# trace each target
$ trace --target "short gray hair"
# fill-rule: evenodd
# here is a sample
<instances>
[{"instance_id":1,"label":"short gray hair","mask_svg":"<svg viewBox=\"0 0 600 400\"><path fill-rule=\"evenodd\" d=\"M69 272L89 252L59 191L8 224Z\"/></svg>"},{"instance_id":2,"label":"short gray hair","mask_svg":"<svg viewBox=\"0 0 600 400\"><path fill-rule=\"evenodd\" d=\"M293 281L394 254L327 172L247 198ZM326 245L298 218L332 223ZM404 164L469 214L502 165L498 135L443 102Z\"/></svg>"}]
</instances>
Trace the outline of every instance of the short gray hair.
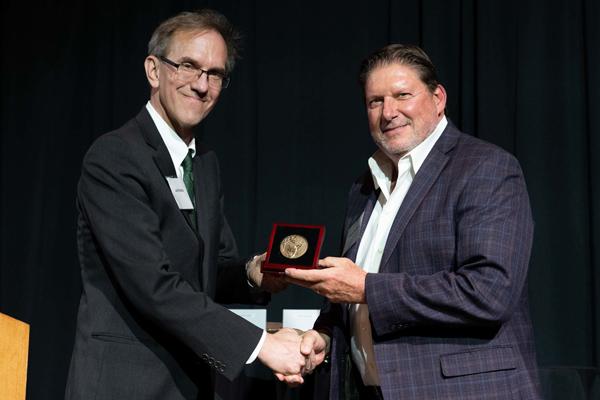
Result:
<instances>
[{"instance_id":1,"label":"short gray hair","mask_svg":"<svg viewBox=\"0 0 600 400\"><path fill-rule=\"evenodd\" d=\"M239 51L241 35L223 14L211 9L202 9L192 12L182 12L162 22L154 31L148 45L148 55L161 56L166 56L168 52L171 39L175 33L185 31L196 31L213 30L219 33L223 38L227 47L227 52L226 73L228 74L232 71L235 64L235 60L239 57Z\"/></svg>"}]
</instances>

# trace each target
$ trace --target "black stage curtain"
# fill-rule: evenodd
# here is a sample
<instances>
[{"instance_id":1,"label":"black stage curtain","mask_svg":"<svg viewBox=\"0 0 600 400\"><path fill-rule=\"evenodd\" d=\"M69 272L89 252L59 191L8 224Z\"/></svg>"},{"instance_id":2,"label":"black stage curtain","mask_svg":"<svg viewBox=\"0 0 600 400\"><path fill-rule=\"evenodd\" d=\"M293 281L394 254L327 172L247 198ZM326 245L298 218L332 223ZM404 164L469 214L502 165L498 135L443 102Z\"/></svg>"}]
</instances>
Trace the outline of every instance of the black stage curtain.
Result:
<instances>
[{"instance_id":1,"label":"black stage curtain","mask_svg":"<svg viewBox=\"0 0 600 400\"><path fill-rule=\"evenodd\" d=\"M346 194L352 180L363 171L373 149L356 75L361 58L390 42L419 43L432 57L449 95L448 116L462 130L504 147L519 158L527 180L537 227L529 278L529 291L540 365L600 366L600 133L600 2L594 0L500 1L449 0L343 2L339 1L146 1L142 3L108 0L100 2L4 1L1 8L0 199L0 311L32 324L28 392L29 399L61 399L72 343L80 286L75 235L75 193L81 159L94 138L124 123L145 105L149 92L142 67L148 39L156 24L181 10L210 6L223 12L246 34L243 55L218 106L199 129L204 139L220 156L226 192L226 209L243 254L264 250L272 222L320 223L328 226L323 255L337 255ZM295 287L274 297L268 319L279 320L281 308L319 308L320 298Z\"/></svg>"}]
</instances>

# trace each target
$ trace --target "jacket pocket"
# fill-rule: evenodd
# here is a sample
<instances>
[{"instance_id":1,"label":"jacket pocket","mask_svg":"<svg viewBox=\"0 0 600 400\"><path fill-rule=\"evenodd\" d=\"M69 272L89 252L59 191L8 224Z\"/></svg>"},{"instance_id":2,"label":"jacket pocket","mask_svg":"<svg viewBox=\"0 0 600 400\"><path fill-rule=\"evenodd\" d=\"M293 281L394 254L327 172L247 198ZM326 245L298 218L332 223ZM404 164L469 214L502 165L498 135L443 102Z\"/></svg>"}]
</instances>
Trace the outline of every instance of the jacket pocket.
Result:
<instances>
[{"instance_id":1,"label":"jacket pocket","mask_svg":"<svg viewBox=\"0 0 600 400\"><path fill-rule=\"evenodd\" d=\"M120 334L113 333L107 332L93 332L91 335L94 339L106 342L126 344L136 344L138 345L142 344L138 339Z\"/></svg>"},{"instance_id":2,"label":"jacket pocket","mask_svg":"<svg viewBox=\"0 0 600 400\"><path fill-rule=\"evenodd\" d=\"M458 353L442 355L440 359L442 376L448 378L490 372L516 369L516 361L512 346L499 346Z\"/></svg>"}]
</instances>

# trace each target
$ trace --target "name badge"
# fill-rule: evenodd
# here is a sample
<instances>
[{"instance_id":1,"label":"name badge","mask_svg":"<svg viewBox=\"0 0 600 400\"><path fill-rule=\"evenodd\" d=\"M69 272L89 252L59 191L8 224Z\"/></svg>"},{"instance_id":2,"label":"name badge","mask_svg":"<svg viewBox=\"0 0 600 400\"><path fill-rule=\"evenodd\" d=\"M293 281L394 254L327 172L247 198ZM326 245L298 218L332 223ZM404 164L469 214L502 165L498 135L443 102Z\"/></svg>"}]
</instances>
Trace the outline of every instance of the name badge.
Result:
<instances>
[{"instance_id":1,"label":"name badge","mask_svg":"<svg viewBox=\"0 0 600 400\"><path fill-rule=\"evenodd\" d=\"M185 186L184 182L182 178L174 177L166 177L169 186L178 206L182 210L190 210L194 209L194 207L190 197Z\"/></svg>"}]
</instances>

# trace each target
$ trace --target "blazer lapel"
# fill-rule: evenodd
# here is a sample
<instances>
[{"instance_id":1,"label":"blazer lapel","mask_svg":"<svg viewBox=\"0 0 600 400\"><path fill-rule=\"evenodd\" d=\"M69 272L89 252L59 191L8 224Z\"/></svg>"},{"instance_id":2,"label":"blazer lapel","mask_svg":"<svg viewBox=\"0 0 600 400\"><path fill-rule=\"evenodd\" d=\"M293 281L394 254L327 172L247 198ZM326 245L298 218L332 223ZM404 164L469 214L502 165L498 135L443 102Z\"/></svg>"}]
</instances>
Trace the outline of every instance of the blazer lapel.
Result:
<instances>
[{"instance_id":1,"label":"blazer lapel","mask_svg":"<svg viewBox=\"0 0 600 400\"><path fill-rule=\"evenodd\" d=\"M432 149L416 175L405 197L390 229L390 230L380 265L380 272L388 272L386 266L397 244L413 214L422 202L424 198L442 171L449 158L447 153L455 146L458 136L454 128L449 121L448 125Z\"/></svg>"},{"instance_id":2,"label":"blazer lapel","mask_svg":"<svg viewBox=\"0 0 600 400\"><path fill-rule=\"evenodd\" d=\"M171 190L165 177L176 177L177 175L170 155L167 148L146 108L144 107L136 117L136 120L141 129L142 134L146 142L154 151L153 159L164 179L165 185ZM189 213L185 210L180 210L182 215L192 230L194 230L190 218ZM175 200L172 201L176 204Z\"/></svg>"},{"instance_id":3,"label":"blazer lapel","mask_svg":"<svg viewBox=\"0 0 600 400\"><path fill-rule=\"evenodd\" d=\"M348 208L348 213L344 238L342 256L355 260L360 242L360 238L362 237L371 214L373 210L379 194L379 190L374 189L372 176L367 172L362 178L356 193L350 196L350 202Z\"/></svg>"},{"instance_id":4,"label":"blazer lapel","mask_svg":"<svg viewBox=\"0 0 600 400\"><path fill-rule=\"evenodd\" d=\"M198 235L202 238L208 237L208 225L202 222L209 218L209 210L207 209L208 199L208 194L207 182L201 178L208 175L201 173L206 167L204 158L197 142L197 149L193 164L194 174L196 213L196 217L197 219L196 224L198 228Z\"/></svg>"},{"instance_id":5,"label":"blazer lapel","mask_svg":"<svg viewBox=\"0 0 600 400\"><path fill-rule=\"evenodd\" d=\"M171 158L165 145L154 123L145 107L144 107L136 117L136 120L141 129L142 134L146 142L155 152L153 157L155 162L164 177L174 177L176 174Z\"/></svg>"},{"instance_id":6,"label":"blazer lapel","mask_svg":"<svg viewBox=\"0 0 600 400\"><path fill-rule=\"evenodd\" d=\"M196 153L193 160L194 181L195 197L197 233L200 246L203 248L206 242L209 238L209 223L206 223L210 217L208 208L209 200L209 193L208 182L203 178L210 175L202 172L207 168L205 158L203 155L203 151L198 140L196 138ZM211 268L202 268L202 286L204 291L208 293L211 289L208 287L211 280L210 274L215 270ZM214 214L217 211L211 210Z\"/></svg>"},{"instance_id":7,"label":"blazer lapel","mask_svg":"<svg viewBox=\"0 0 600 400\"><path fill-rule=\"evenodd\" d=\"M363 213L353 221L347 231L343 245L342 257L348 257L348 253L353 247L358 240L360 236L360 227L362 220Z\"/></svg>"}]
</instances>

